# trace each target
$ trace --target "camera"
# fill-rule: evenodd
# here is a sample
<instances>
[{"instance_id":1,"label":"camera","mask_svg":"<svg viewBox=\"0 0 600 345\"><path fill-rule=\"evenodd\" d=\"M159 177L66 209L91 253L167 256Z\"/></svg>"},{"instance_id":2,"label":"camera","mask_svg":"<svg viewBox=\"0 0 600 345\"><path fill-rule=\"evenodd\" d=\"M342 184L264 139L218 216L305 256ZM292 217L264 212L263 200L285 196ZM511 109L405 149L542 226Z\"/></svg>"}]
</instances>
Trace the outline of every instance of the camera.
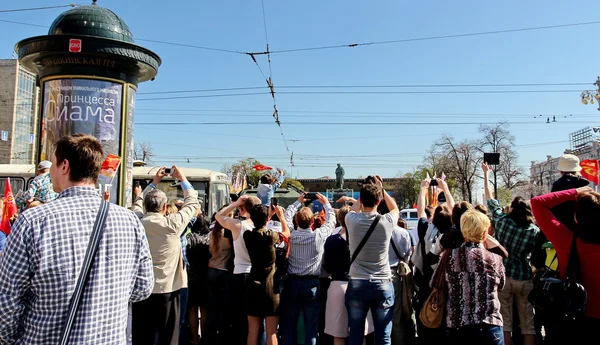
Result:
<instances>
[{"instance_id":1,"label":"camera","mask_svg":"<svg viewBox=\"0 0 600 345\"><path fill-rule=\"evenodd\" d=\"M164 171L165 174L170 175L172 172L172 168L165 168Z\"/></svg>"},{"instance_id":2,"label":"camera","mask_svg":"<svg viewBox=\"0 0 600 345\"><path fill-rule=\"evenodd\" d=\"M312 201L317 200L317 193L315 192L309 192L305 194L304 199Z\"/></svg>"},{"instance_id":3,"label":"camera","mask_svg":"<svg viewBox=\"0 0 600 345\"><path fill-rule=\"evenodd\" d=\"M436 179L431 179L429 186L431 187L438 186L438 183Z\"/></svg>"},{"instance_id":4,"label":"camera","mask_svg":"<svg viewBox=\"0 0 600 345\"><path fill-rule=\"evenodd\" d=\"M277 207L278 205L278 199L276 197L272 197L274 198L271 198L270 205L274 207Z\"/></svg>"}]
</instances>

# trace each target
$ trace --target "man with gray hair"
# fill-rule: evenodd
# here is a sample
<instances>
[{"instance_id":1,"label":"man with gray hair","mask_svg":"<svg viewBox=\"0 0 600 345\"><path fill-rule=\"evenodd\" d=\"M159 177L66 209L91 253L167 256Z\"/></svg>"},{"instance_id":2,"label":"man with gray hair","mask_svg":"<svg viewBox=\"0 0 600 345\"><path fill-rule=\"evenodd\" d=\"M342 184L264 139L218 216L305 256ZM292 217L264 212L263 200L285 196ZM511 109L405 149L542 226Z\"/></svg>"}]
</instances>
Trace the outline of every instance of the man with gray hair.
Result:
<instances>
[{"instance_id":1,"label":"man with gray hair","mask_svg":"<svg viewBox=\"0 0 600 345\"><path fill-rule=\"evenodd\" d=\"M179 180L183 191L184 203L179 212L166 216L167 198L166 193L156 188L165 175L165 168L161 167L157 172L153 182L136 198L132 209L141 219L146 231L153 263L155 282L153 292L147 300L133 304L132 311L132 326L133 344L153 344L158 331L158 344L177 344L179 336L180 312L180 290L187 287L187 275L184 264L180 241L180 237L199 208L198 194L178 167L173 166L171 176Z\"/></svg>"}]
</instances>

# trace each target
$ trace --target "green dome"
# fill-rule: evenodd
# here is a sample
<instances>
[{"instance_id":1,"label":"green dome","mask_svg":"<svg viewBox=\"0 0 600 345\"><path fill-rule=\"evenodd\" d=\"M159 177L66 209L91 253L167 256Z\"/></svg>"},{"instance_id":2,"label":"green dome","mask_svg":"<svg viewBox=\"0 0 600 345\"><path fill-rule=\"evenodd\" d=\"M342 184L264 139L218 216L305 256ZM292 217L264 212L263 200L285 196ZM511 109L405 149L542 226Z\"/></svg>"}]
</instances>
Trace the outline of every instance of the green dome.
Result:
<instances>
[{"instance_id":1,"label":"green dome","mask_svg":"<svg viewBox=\"0 0 600 345\"><path fill-rule=\"evenodd\" d=\"M132 43L134 42L132 33L126 23L111 10L94 5L78 6L59 15L52 24L47 35L81 35L112 39Z\"/></svg>"}]
</instances>

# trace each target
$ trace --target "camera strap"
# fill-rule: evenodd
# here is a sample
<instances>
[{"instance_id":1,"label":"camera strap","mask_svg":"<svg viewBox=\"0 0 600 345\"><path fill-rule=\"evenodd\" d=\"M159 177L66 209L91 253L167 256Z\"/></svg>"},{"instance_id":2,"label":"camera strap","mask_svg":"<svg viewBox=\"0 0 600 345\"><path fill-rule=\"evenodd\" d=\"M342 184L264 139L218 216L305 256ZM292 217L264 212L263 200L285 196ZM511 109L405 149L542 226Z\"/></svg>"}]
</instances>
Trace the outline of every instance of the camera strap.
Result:
<instances>
[{"instance_id":1,"label":"camera strap","mask_svg":"<svg viewBox=\"0 0 600 345\"><path fill-rule=\"evenodd\" d=\"M381 218L381 214L377 214L375 219L372 223L370 227L354 252L351 258L350 265L351 266L370 237ZM349 231L345 231L347 232L348 246L349 244Z\"/></svg>"}]
</instances>

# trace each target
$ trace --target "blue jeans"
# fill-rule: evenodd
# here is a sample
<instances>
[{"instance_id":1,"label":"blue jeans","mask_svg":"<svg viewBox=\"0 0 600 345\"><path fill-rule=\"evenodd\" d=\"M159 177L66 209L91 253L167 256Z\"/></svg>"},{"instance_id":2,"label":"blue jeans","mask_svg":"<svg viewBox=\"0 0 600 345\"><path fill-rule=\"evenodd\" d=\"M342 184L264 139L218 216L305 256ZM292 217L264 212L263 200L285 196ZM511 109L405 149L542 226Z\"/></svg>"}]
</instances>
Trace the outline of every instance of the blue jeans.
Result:
<instances>
[{"instance_id":1,"label":"blue jeans","mask_svg":"<svg viewBox=\"0 0 600 345\"><path fill-rule=\"evenodd\" d=\"M305 331L305 345L316 345L318 336L318 329L320 306L321 293L320 288L320 282L318 278L312 279L299 278L292 276L288 276L285 280L283 290L281 296L281 306L280 304L281 316L280 331L282 335L282 345L297 345L297 329L300 312L302 311L304 319Z\"/></svg>"},{"instance_id":2,"label":"blue jeans","mask_svg":"<svg viewBox=\"0 0 600 345\"><path fill-rule=\"evenodd\" d=\"M0 253L3 250L6 244L7 239L7 235L4 232L0 231Z\"/></svg>"},{"instance_id":3,"label":"blue jeans","mask_svg":"<svg viewBox=\"0 0 600 345\"><path fill-rule=\"evenodd\" d=\"M448 329L448 345L504 345L504 334L503 327L481 323L482 324L478 324L465 326L457 329Z\"/></svg>"},{"instance_id":4,"label":"blue jeans","mask_svg":"<svg viewBox=\"0 0 600 345\"><path fill-rule=\"evenodd\" d=\"M350 279L346 293L345 302L348 313L349 334L348 341L348 345L361 345L363 342L365 322L369 309L372 314L375 331L375 343L378 345L387 345L391 344L391 333L394 308L394 288L391 280L362 280Z\"/></svg>"}]
</instances>

